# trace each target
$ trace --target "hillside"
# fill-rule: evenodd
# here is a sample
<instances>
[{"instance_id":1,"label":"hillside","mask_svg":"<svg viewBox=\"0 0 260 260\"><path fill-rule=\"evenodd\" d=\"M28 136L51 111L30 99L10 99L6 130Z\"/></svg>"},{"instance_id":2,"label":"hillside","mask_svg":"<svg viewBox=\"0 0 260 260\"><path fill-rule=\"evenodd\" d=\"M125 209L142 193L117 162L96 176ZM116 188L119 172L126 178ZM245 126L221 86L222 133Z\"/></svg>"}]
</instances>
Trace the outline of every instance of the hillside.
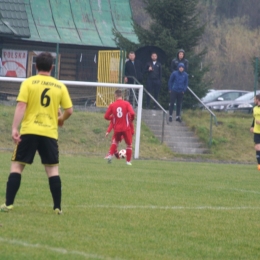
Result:
<instances>
[{"instance_id":1,"label":"hillside","mask_svg":"<svg viewBox=\"0 0 260 260\"><path fill-rule=\"evenodd\" d=\"M105 139L105 135L109 122L103 119L104 112L79 111L75 109L72 117L66 122L62 128L59 128L59 148L61 153L93 155L103 158L108 152L111 143L112 133ZM174 153L167 147L159 142L143 123L141 131L140 157L145 159L146 158L170 159L174 158ZM4 106L0 104L0 130L1 134L0 139L0 150L12 150L14 147L11 137L11 128L14 111L14 106ZM125 148L124 142L120 144L120 149ZM135 142L133 142L134 147Z\"/></svg>"},{"instance_id":2,"label":"hillside","mask_svg":"<svg viewBox=\"0 0 260 260\"><path fill-rule=\"evenodd\" d=\"M162 145L158 139L157 140L145 124L142 124L141 130L140 159L177 160L214 161L248 163L255 163L255 153L252 138L252 134L248 132L252 119L251 115L217 114L218 126L213 126L213 134L212 145L210 154L198 155L182 155L173 153L166 145ZM97 156L102 158L107 154L111 140L111 134L105 139L105 133L109 123L103 119L103 112L79 111L75 110L72 117L65 123L64 127L59 129L59 144L61 154L67 153L70 154L79 154L89 156ZM210 119L209 114L204 111L199 110L197 111L185 110L183 114L183 120L196 135L207 145L209 141L209 135ZM12 151L14 147L11 138L11 127L14 110L14 106L6 106L0 105L0 150L5 151ZM124 143L121 143L120 149L125 148Z\"/></svg>"},{"instance_id":3,"label":"hillside","mask_svg":"<svg viewBox=\"0 0 260 260\"><path fill-rule=\"evenodd\" d=\"M210 71L205 75L205 80L212 80L212 86L209 88L220 89L238 89L253 90L254 84L254 71L253 60L255 56L260 56L260 18L259 14L260 10L260 1L256 0L199 0L198 9L201 15L201 23L206 24L205 32L198 47L197 45L196 49L197 53L206 47L208 52L201 66L206 66L210 65ZM149 28L151 20L144 9L145 6L143 0L131 0L134 20L145 28Z\"/></svg>"}]
</instances>

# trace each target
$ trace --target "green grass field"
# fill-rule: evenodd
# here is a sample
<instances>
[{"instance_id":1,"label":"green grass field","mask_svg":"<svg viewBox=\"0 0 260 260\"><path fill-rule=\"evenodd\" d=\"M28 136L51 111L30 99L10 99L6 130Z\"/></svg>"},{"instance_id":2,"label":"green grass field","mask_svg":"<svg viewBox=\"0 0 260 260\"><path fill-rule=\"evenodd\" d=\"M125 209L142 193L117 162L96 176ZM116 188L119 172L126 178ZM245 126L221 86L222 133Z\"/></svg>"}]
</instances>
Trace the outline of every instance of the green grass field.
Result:
<instances>
[{"instance_id":1,"label":"green grass field","mask_svg":"<svg viewBox=\"0 0 260 260\"><path fill-rule=\"evenodd\" d=\"M33 166L27 166L23 174L21 187L16 198L14 211L0 214L0 259L38 259L126 259L182 259L260 259L260 254L259 189L260 175L255 165L198 163L145 160L134 160L132 167L126 166L124 160L115 160L109 166L103 158L80 156L61 155L60 171L63 185L63 215L57 216L52 211L52 203L47 178L37 155ZM0 183L0 199L4 202L6 180L9 172L11 154L1 152L0 157L1 168Z\"/></svg>"}]
</instances>

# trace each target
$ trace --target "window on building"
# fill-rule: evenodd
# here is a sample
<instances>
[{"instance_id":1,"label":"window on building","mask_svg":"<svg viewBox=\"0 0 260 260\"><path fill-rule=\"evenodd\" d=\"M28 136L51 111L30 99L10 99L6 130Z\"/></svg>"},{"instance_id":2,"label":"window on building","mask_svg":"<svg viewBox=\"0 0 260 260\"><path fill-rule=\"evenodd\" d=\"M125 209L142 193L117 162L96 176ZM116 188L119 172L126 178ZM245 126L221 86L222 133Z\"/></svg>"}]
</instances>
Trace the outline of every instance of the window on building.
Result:
<instances>
[{"instance_id":1,"label":"window on building","mask_svg":"<svg viewBox=\"0 0 260 260\"><path fill-rule=\"evenodd\" d=\"M40 51L32 51L34 52L29 52L28 58L28 62L27 77L29 77L37 74L36 65L36 56L40 54L42 52ZM56 70L57 72L57 77L59 80L60 64L60 54L58 57L58 65L56 69L56 53L50 53L52 54L54 58L54 62L52 71L51 72L51 76L56 77Z\"/></svg>"}]
</instances>

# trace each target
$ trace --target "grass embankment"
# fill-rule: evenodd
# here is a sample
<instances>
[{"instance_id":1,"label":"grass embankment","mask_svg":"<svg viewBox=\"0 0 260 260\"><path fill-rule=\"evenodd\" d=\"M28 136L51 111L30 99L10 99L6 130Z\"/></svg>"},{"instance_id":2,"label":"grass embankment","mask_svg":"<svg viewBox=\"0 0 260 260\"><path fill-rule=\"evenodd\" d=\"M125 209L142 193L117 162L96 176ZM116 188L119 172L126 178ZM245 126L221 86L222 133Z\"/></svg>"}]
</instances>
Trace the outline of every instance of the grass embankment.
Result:
<instances>
[{"instance_id":1,"label":"grass embankment","mask_svg":"<svg viewBox=\"0 0 260 260\"><path fill-rule=\"evenodd\" d=\"M231 114L225 113L214 113L216 114L218 125L213 125L212 134L212 145L210 150L212 154L203 156L204 158L208 158L213 159L224 161L247 162L256 162L255 153L253 139L253 134L249 131L252 121L252 115L248 114L239 114L235 113ZM194 131L197 136L206 144L210 143L209 142L210 116L206 111L196 110L189 110L184 112L183 118L187 126Z\"/></svg>"},{"instance_id":2,"label":"grass embankment","mask_svg":"<svg viewBox=\"0 0 260 260\"><path fill-rule=\"evenodd\" d=\"M179 159L186 159L215 160L241 162L255 162L255 158L254 145L252 140L253 136L249 131L252 119L251 115L241 114L231 114L222 113L217 114L218 126L213 125L213 135L212 146L210 150L210 154L195 156L189 156L174 154L166 145L161 145L159 140L153 135L145 124L142 124L141 135L140 154L140 158L151 159L164 159L168 160ZM96 113L83 111L75 111L72 117L65 123L64 127L59 129L59 143L61 153L90 154L94 154L100 156L104 156L108 151L110 144L112 133L110 133L109 137L105 139L105 133L109 122L103 119L103 112ZM195 132L196 135L207 145L209 141L209 136L210 118L209 114L204 111L194 111L188 110L183 112L183 118L186 125ZM13 149L13 144L10 136L11 132L11 127L14 111L14 107L4 106L0 105L0 148L6 148ZM124 142L119 146L124 148Z\"/></svg>"},{"instance_id":3,"label":"grass embankment","mask_svg":"<svg viewBox=\"0 0 260 260\"><path fill-rule=\"evenodd\" d=\"M98 112L74 111L72 117L66 122L62 128L59 128L59 146L61 153L84 154L89 154L103 156L107 154L111 141L112 131L106 139L105 135L109 122L103 119L104 112ZM141 137L140 157L145 158L171 159L175 156L170 149L165 145L161 145L159 140L155 138L146 125L142 124ZM15 107L4 106L0 105L0 129L1 133L0 138L0 148L4 148L13 149L14 146L11 139L11 126ZM125 147L124 141L122 142L119 147L121 148ZM136 144L134 140L133 145Z\"/></svg>"}]
</instances>

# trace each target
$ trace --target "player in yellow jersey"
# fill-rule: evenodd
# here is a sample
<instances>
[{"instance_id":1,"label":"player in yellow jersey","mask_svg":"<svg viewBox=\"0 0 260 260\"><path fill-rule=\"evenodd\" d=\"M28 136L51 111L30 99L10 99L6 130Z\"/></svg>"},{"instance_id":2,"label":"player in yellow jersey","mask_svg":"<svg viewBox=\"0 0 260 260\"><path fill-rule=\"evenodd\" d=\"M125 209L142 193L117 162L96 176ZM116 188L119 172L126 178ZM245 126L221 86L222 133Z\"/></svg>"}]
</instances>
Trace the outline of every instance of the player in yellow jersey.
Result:
<instances>
[{"instance_id":1,"label":"player in yellow jersey","mask_svg":"<svg viewBox=\"0 0 260 260\"><path fill-rule=\"evenodd\" d=\"M254 133L254 140L256 153L256 157L258 164L258 170L260 170L260 94L259 94L255 96L255 103L256 105L253 110L253 116L254 118L251 126L250 131Z\"/></svg>"},{"instance_id":2,"label":"player in yellow jersey","mask_svg":"<svg viewBox=\"0 0 260 260\"><path fill-rule=\"evenodd\" d=\"M6 202L0 207L0 211L7 212L13 209L13 205L15 198L20 186L21 179L21 175L26 164L32 164L36 151L40 154L41 161L45 168L49 181L50 190L52 195L54 205L53 209L56 214L61 214L61 181L58 168L59 159L58 140L58 125L62 126L65 120L69 118L73 111L71 99L65 85L58 80L50 76L53 65L53 56L48 52L39 54L36 58L36 66L38 74L27 79L21 84L20 91L17 98L17 104L13 120L12 129L12 138L16 145L12 156L11 169L6 188ZM61 106L64 112L60 113L59 106ZM20 132L18 128L21 122Z\"/></svg>"}]
</instances>

